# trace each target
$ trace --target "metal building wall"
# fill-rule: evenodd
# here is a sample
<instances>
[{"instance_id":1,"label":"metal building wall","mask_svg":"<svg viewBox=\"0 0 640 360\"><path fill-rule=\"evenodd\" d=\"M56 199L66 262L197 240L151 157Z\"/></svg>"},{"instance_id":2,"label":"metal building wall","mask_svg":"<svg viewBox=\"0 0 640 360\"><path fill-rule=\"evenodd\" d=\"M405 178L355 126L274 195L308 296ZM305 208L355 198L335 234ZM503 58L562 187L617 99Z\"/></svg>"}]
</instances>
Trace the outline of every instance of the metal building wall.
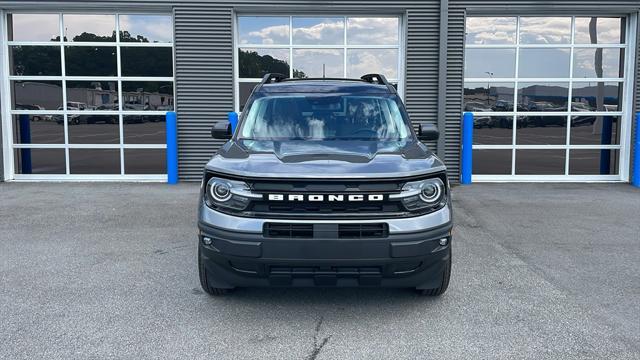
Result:
<instances>
[{"instance_id":1,"label":"metal building wall","mask_svg":"<svg viewBox=\"0 0 640 360\"><path fill-rule=\"evenodd\" d=\"M406 75L405 96L407 109L414 123L437 123L439 31L440 0L422 1L404 1L400 2L355 0L351 1L334 2L280 1L263 7L252 1L238 1L231 3L200 3L178 4L174 5L175 23L176 79L177 107L179 130L179 151L180 179L185 180L200 180L203 165L223 142L211 139L209 130L214 121L225 119L227 112L233 110L233 33L231 29L233 23L234 11L242 12L265 13L276 11L280 13L310 13L316 11L336 13L381 15L390 14L406 14L407 27L406 34ZM457 180L458 160L451 156L451 175ZM435 142L429 146L436 152Z\"/></svg>"},{"instance_id":2,"label":"metal building wall","mask_svg":"<svg viewBox=\"0 0 640 360\"><path fill-rule=\"evenodd\" d=\"M79 9L120 10L132 9L137 11L173 9L175 16L176 87L179 134L180 175L182 180L199 180L204 163L222 143L209 138L209 129L214 122L225 118L227 112L233 109L233 25L234 10L258 13L308 13L313 12L336 13L406 14L406 75L405 96L408 110L414 122L437 123L437 100L440 95L446 96L446 116L444 157L454 181L458 179L460 140L460 115L462 104L464 39L464 14L567 14L571 15L592 13L600 15L609 13L624 14L640 10L640 2L636 0L610 0L604 8L601 0L449 0L447 48L446 94L438 94L438 56L440 36L440 0L420 1L358 0L338 1L277 0L265 5L263 1L255 0L220 1L216 0L186 1L159 0L115 1L0 1L0 7L6 9L75 10ZM636 76L635 112L640 109L639 86L640 71ZM430 144L435 152L434 144Z\"/></svg>"}]
</instances>

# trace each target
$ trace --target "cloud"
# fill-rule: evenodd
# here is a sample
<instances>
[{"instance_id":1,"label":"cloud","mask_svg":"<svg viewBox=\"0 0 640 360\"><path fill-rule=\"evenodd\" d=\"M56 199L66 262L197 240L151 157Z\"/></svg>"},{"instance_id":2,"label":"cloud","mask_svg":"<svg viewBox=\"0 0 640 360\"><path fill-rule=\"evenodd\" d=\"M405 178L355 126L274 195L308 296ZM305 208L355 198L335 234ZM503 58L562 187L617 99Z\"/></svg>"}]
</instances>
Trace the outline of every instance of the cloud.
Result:
<instances>
[{"instance_id":1,"label":"cloud","mask_svg":"<svg viewBox=\"0 0 640 360\"><path fill-rule=\"evenodd\" d=\"M251 39L244 38L242 43L247 44L247 43L260 44L289 44L289 25L276 25L274 26L268 26L256 31L252 31L248 33L248 36L255 38Z\"/></svg>"}]
</instances>

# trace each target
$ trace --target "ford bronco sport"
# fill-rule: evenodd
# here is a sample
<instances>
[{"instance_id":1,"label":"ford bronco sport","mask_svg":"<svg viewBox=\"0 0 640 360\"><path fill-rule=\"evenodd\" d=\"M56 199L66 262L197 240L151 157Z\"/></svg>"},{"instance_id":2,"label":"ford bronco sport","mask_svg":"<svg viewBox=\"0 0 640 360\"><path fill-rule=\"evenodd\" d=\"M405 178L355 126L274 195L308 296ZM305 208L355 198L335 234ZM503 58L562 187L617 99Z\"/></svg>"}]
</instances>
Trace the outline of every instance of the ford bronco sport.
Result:
<instances>
[{"instance_id":1,"label":"ford bronco sport","mask_svg":"<svg viewBox=\"0 0 640 360\"><path fill-rule=\"evenodd\" d=\"M371 286L416 288L424 295L441 295L448 287L451 269L451 244L452 214L449 184L443 163L418 140L436 140L439 134L434 125L420 124L417 137L402 102L395 89L381 74L370 74L358 79L290 79L278 74L267 74L254 89L233 131L228 121L218 122L212 130L212 137L228 140L206 165L200 194L198 263L201 286L210 295L220 295L236 287L275 286Z\"/></svg>"}]
</instances>

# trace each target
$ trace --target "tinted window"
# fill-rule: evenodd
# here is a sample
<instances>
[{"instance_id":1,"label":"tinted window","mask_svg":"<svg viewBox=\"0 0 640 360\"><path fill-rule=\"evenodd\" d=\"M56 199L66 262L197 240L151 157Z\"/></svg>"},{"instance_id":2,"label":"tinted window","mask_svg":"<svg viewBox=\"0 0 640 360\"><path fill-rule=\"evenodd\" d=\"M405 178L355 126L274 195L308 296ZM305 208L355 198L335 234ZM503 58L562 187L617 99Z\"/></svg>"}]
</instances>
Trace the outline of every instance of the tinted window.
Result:
<instances>
[{"instance_id":1,"label":"tinted window","mask_svg":"<svg viewBox=\"0 0 640 360\"><path fill-rule=\"evenodd\" d=\"M139 76L162 77L171 77L173 74L172 51L171 47L121 47L121 64L122 76Z\"/></svg>"},{"instance_id":2,"label":"tinted window","mask_svg":"<svg viewBox=\"0 0 640 360\"><path fill-rule=\"evenodd\" d=\"M624 43L624 21L620 18L592 17L577 17L575 20L575 44L619 44Z\"/></svg>"},{"instance_id":3,"label":"tinted window","mask_svg":"<svg viewBox=\"0 0 640 360\"><path fill-rule=\"evenodd\" d=\"M571 25L572 19L569 17L522 17L520 24L520 42L523 44L566 44L570 43L571 35Z\"/></svg>"},{"instance_id":4,"label":"tinted window","mask_svg":"<svg viewBox=\"0 0 640 360\"><path fill-rule=\"evenodd\" d=\"M570 76L570 49L526 48L521 48L520 53L518 74L520 77L541 78L556 78L561 77L565 78Z\"/></svg>"},{"instance_id":5,"label":"tinted window","mask_svg":"<svg viewBox=\"0 0 640 360\"><path fill-rule=\"evenodd\" d=\"M153 110L162 111L171 111L174 109L173 94L173 82L156 82L152 81L142 82L138 82L122 81L123 92L122 96L123 102L123 110L128 111Z\"/></svg>"},{"instance_id":6,"label":"tinted window","mask_svg":"<svg viewBox=\"0 0 640 360\"><path fill-rule=\"evenodd\" d=\"M14 149L14 166L16 174L65 174L66 170L65 149Z\"/></svg>"},{"instance_id":7,"label":"tinted window","mask_svg":"<svg viewBox=\"0 0 640 360\"><path fill-rule=\"evenodd\" d=\"M343 17L337 18L295 17L292 18L293 27L293 44L300 45L340 45L344 43L344 21Z\"/></svg>"},{"instance_id":8,"label":"tinted window","mask_svg":"<svg viewBox=\"0 0 640 360\"><path fill-rule=\"evenodd\" d=\"M398 49L348 49L347 54L347 77L352 78L360 78L363 74L376 73L383 74L389 79L394 79L398 77L397 69L398 65Z\"/></svg>"},{"instance_id":9,"label":"tinted window","mask_svg":"<svg viewBox=\"0 0 640 360\"><path fill-rule=\"evenodd\" d=\"M285 49L244 49L240 48L238 58L239 76L245 78L260 78L269 73L279 73L288 76L289 74L289 50Z\"/></svg>"},{"instance_id":10,"label":"tinted window","mask_svg":"<svg viewBox=\"0 0 640 360\"><path fill-rule=\"evenodd\" d=\"M10 58L10 65L11 75L26 76L57 76L61 75L61 58L60 47L54 46L9 46Z\"/></svg>"},{"instance_id":11,"label":"tinted window","mask_svg":"<svg viewBox=\"0 0 640 360\"><path fill-rule=\"evenodd\" d=\"M67 108L70 110L87 110L114 111L118 111L118 91L117 82L113 81L70 81L66 81L67 89Z\"/></svg>"},{"instance_id":12,"label":"tinted window","mask_svg":"<svg viewBox=\"0 0 640 360\"><path fill-rule=\"evenodd\" d=\"M545 112L552 111L556 112L561 111L567 111L568 95L568 83L558 82L560 83L523 83L518 83L518 111L526 111Z\"/></svg>"},{"instance_id":13,"label":"tinted window","mask_svg":"<svg viewBox=\"0 0 640 360\"><path fill-rule=\"evenodd\" d=\"M621 104L620 100L622 96L622 83L616 82L577 82L573 81L572 104L573 111L621 111Z\"/></svg>"},{"instance_id":14,"label":"tinted window","mask_svg":"<svg viewBox=\"0 0 640 360\"><path fill-rule=\"evenodd\" d=\"M465 59L465 77L470 78L506 78L515 77L515 49L492 49L470 48L466 50Z\"/></svg>"},{"instance_id":15,"label":"tinted window","mask_svg":"<svg viewBox=\"0 0 640 360\"><path fill-rule=\"evenodd\" d=\"M61 81L32 81L34 80L24 81L17 80L11 81L12 97L12 109L17 110L60 110L63 103Z\"/></svg>"},{"instance_id":16,"label":"tinted window","mask_svg":"<svg viewBox=\"0 0 640 360\"><path fill-rule=\"evenodd\" d=\"M514 83L498 83L494 82L488 83L473 83L467 82L464 86L464 111L497 111L502 112L509 111L513 111L514 99Z\"/></svg>"},{"instance_id":17,"label":"tinted window","mask_svg":"<svg viewBox=\"0 0 640 360\"><path fill-rule=\"evenodd\" d=\"M473 151L473 164L472 173L479 175L510 175L512 166L512 150L508 149L503 150L475 149Z\"/></svg>"},{"instance_id":18,"label":"tinted window","mask_svg":"<svg viewBox=\"0 0 640 360\"><path fill-rule=\"evenodd\" d=\"M166 118L162 115L125 115L123 118L123 129L124 143L129 144L162 144L166 143Z\"/></svg>"},{"instance_id":19,"label":"tinted window","mask_svg":"<svg viewBox=\"0 0 640 360\"><path fill-rule=\"evenodd\" d=\"M623 76L623 67L620 59L624 57L624 49L606 48L602 49L592 48L576 48L574 51L574 77L579 78L617 78Z\"/></svg>"},{"instance_id":20,"label":"tinted window","mask_svg":"<svg viewBox=\"0 0 640 360\"><path fill-rule=\"evenodd\" d=\"M69 149L70 172L73 174L121 174L120 163L120 150L116 149Z\"/></svg>"},{"instance_id":21,"label":"tinted window","mask_svg":"<svg viewBox=\"0 0 640 360\"><path fill-rule=\"evenodd\" d=\"M105 47L101 46L97 47L87 46L66 46L65 51L66 75L71 76L113 76L117 75L116 47Z\"/></svg>"},{"instance_id":22,"label":"tinted window","mask_svg":"<svg viewBox=\"0 0 640 360\"><path fill-rule=\"evenodd\" d=\"M620 144L620 135L619 130L620 118L616 116L603 116L585 115L583 116L575 116L571 118L570 140L570 144L575 145L616 145Z\"/></svg>"},{"instance_id":23,"label":"tinted window","mask_svg":"<svg viewBox=\"0 0 640 360\"><path fill-rule=\"evenodd\" d=\"M342 78L344 75L344 51L341 49L293 49L293 63L295 64L294 73L294 77L299 78L318 78L325 77Z\"/></svg>"},{"instance_id":24,"label":"tinted window","mask_svg":"<svg viewBox=\"0 0 640 360\"><path fill-rule=\"evenodd\" d=\"M512 138L513 116L487 116L480 114L476 114L474 117L473 143L477 145L512 145Z\"/></svg>"},{"instance_id":25,"label":"tinted window","mask_svg":"<svg viewBox=\"0 0 640 360\"><path fill-rule=\"evenodd\" d=\"M399 38L399 29L398 18L370 17L349 17L347 20L347 45L394 45L398 44Z\"/></svg>"},{"instance_id":26,"label":"tinted window","mask_svg":"<svg viewBox=\"0 0 640 360\"><path fill-rule=\"evenodd\" d=\"M63 19L65 32L64 36L67 41L80 42L115 42L115 15L76 14L64 14Z\"/></svg>"},{"instance_id":27,"label":"tinted window","mask_svg":"<svg viewBox=\"0 0 640 360\"><path fill-rule=\"evenodd\" d=\"M241 112L244 108L245 104L254 88L258 83L254 82L240 82L239 84L238 82L239 90L239 98L240 110Z\"/></svg>"},{"instance_id":28,"label":"tinted window","mask_svg":"<svg viewBox=\"0 0 640 360\"><path fill-rule=\"evenodd\" d=\"M60 37L59 14L8 14L7 17L9 31L8 36L8 41L59 41Z\"/></svg>"},{"instance_id":29,"label":"tinted window","mask_svg":"<svg viewBox=\"0 0 640 360\"><path fill-rule=\"evenodd\" d=\"M466 24L466 44L515 44L517 18L513 17L468 17Z\"/></svg>"},{"instance_id":30,"label":"tinted window","mask_svg":"<svg viewBox=\"0 0 640 360\"><path fill-rule=\"evenodd\" d=\"M166 157L164 149L125 149L124 154L125 174L166 174Z\"/></svg>"},{"instance_id":31,"label":"tinted window","mask_svg":"<svg viewBox=\"0 0 640 360\"><path fill-rule=\"evenodd\" d=\"M619 150L611 149L570 149L569 174L574 175L617 175L619 172Z\"/></svg>"},{"instance_id":32,"label":"tinted window","mask_svg":"<svg viewBox=\"0 0 640 360\"><path fill-rule=\"evenodd\" d=\"M515 174L520 175L526 174L533 175L563 175L565 170L565 165L566 151L563 149L558 150L554 149L550 150L518 150L516 152L516 163Z\"/></svg>"},{"instance_id":33,"label":"tinted window","mask_svg":"<svg viewBox=\"0 0 640 360\"><path fill-rule=\"evenodd\" d=\"M159 15L119 15L120 35L120 42L142 42L146 43L163 42L172 42L172 30L173 28L171 16Z\"/></svg>"},{"instance_id":34,"label":"tinted window","mask_svg":"<svg viewBox=\"0 0 640 360\"><path fill-rule=\"evenodd\" d=\"M62 122L58 122L56 118L52 115L45 115L41 114L35 115L29 115L24 114L20 115L13 115L14 144L60 144L64 143L64 127Z\"/></svg>"},{"instance_id":35,"label":"tinted window","mask_svg":"<svg viewBox=\"0 0 640 360\"><path fill-rule=\"evenodd\" d=\"M517 120L516 139L516 144L523 145L562 145L566 144L566 131L568 116L518 116Z\"/></svg>"},{"instance_id":36,"label":"tinted window","mask_svg":"<svg viewBox=\"0 0 640 360\"><path fill-rule=\"evenodd\" d=\"M119 143L119 122L118 115L105 115L83 114L68 114L67 117L69 136L69 143L76 144L115 144Z\"/></svg>"},{"instance_id":37,"label":"tinted window","mask_svg":"<svg viewBox=\"0 0 640 360\"><path fill-rule=\"evenodd\" d=\"M238 44L276 44L280 45L289 44L289 17L238 17Z\"/></svg>"}]
</instances>

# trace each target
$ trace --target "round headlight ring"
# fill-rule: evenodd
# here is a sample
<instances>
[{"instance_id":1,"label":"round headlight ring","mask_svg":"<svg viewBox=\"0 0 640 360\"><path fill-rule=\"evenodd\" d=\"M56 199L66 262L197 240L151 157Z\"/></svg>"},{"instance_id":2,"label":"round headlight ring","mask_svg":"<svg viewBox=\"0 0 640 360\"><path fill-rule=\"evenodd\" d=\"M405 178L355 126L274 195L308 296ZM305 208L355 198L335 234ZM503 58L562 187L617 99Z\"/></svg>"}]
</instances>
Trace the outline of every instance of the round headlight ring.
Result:
<instances>
[{"instance_id":1,"label":"round headlight ring","mask_svg":"<svg viewBox=\"0 0 640 360\"><path fill-rule=\"evenodd\" d=\"M443 183L439 180L435 180L433 181L428 181L424 183L421 187L420 198L422 201L430 204L434 204L438 202L441 198L443 189Z\"/></svg>"},{"instance_id":2,"label":"round headlight ring","mask_svg":"<svg viewBox=\"0 0 640 360\"><path fill-rule=\"evenodd\" d=\"M225 202L231 199L232 195L231 189L231 185L229 183L222 181L216 179L210 183L209 193L215 201L220 202Z\"/></svg>"}]
</instances>

